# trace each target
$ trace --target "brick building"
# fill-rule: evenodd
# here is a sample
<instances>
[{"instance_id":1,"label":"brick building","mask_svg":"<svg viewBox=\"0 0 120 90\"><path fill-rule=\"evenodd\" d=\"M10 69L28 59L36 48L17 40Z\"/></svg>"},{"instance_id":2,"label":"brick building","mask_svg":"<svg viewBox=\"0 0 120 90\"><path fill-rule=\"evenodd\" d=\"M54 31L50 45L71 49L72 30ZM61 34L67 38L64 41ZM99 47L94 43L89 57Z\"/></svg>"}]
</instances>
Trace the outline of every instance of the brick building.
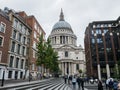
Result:
<instances>
[{"instance_id":1,"label":"brick building","mask_svg":"<svg viewBox=\"0 0 120 90\"><path fill-rule=\"evenodd\" d=\"M9 16L4 12L1 10L0 11L0 80L2 78L3 74L3 72L7 72L7 68L6 67L8 64L8 53L10 44L8 43L10 43L10 39L12 30L12 24L10 20L9 21ZM7 77L6 74L5 77Z\"/></svg>"}]
</instances>

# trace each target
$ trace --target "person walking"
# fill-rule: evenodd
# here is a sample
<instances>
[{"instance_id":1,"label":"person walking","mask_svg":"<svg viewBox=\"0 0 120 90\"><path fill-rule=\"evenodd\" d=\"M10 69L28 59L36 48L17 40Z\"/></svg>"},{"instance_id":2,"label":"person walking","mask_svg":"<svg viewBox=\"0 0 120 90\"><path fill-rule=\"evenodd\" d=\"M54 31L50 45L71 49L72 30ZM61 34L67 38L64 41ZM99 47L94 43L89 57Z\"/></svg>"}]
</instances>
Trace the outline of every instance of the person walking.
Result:
<instances>
[{"instance_id":1,"label":"person walking","mask_svg":"<svg viewBox=\"0 0 120 90\"><path fill-rule=\"evenodd\" d=\"M109 90L112 90L113 88L113 81L114 80L110 79L109 84Z\"/></svg>"},{"instance_id":2,"label":"person walking","mask_svg":"<svg viewBox=\"0 0 120 90\"><path fill-rule=\"evenodd\" d=\"M80 76L78 76L77 81L79 90L80 88L81 84L80 86L81 83L81 79Z\"/></svg>"},{"instance_id":3,"label":"person walking","mask_svg":"<svg viewBox=\"0 0 120 90\"><path fill-rule=\"evenodd\" d=\"M68 76L66 75L65 74L64 79L65 85L67 82Z\"/></svg>"},{"instance_id":4,"label":"person walking","mask_svg":"<svg viewBox=\"0 0 120 90\"><path fill-rule=\"evenodd\" d=\"M74 75L72 79L73 89L77 88L76 87L76 77Z\"/></svg>"},{"instance_id":5,"label":"person walking","mask_svg":"<svg viewBox=\"0 0 120 90\"><path fill-rule=\"evenodd\" d=\"M84 78L81 79L81 84L82 90L84 90Z\"/></svg>"},{"instance_id":6,"label":"person walking","mask_svg":"<svg viewBox=\"0 0 120 90\"><path fill-rule=\"evenodd\" d=\"M98 90L103 90L103 86L101 80L98 80Z\"/></svg>"}]
</instances>

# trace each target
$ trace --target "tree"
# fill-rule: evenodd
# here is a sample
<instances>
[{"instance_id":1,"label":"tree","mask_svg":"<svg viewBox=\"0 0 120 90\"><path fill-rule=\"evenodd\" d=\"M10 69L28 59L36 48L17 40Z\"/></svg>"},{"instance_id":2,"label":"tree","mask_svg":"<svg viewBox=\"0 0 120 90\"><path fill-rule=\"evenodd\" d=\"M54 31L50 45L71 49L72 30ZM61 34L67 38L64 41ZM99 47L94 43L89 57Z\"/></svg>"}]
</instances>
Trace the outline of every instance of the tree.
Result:
<instances>
[{"instance_id":1,"label":"tree","mask_svg":"<svg viewBox=\"0 0 120 90\"><path fill-rule=\"evenodd\" d=\"M80 73L80 77L82 73L82 70L80 68L78 72Z\"/></svg>"},{"instance_id":2,"label":"tree","mask_svg":"<svg viewBox=\"0 0 120 90\"><path fill-rule=\"evenodd\" d=\"M37 61L36 62L37 66L43 66L45 63L45 59L44 61L46 52L46 46L44 42L43 41L43 34L39 37L39 41L37 45ZM42 68L41 71L42 73Z\"/></svg>"},{"instance_id":3,"label":"tree","mask_svg":"<svg viewBox=\"0 0 120 90\"><path fill-rule=\"evenodd\" d=\"M43 35L41 35L39 39L39 43L37 45L37 51L38 49L37 54L37 65L39 66L44 65L44 67L53 73L57 73L59 71L58 62L58 56L57 52L55 52L51 45L51 42L48 37L47 42L43 42Z\"/></svg>"},{"instance_id":4,"label":"tree","mask_svg":"<svg viewBox=\"0 0 120 90\"><path fill-rule=\"evenodd\" d=\"M52 73L57 73L59 71L58 62L58 56L57 52L55 52L51 45L51 42L48 37L46 44L46 60L45 58L46 62L46 65L45 63L47 69L48 67L49 69Z\"/></svg>"}]
</instances>

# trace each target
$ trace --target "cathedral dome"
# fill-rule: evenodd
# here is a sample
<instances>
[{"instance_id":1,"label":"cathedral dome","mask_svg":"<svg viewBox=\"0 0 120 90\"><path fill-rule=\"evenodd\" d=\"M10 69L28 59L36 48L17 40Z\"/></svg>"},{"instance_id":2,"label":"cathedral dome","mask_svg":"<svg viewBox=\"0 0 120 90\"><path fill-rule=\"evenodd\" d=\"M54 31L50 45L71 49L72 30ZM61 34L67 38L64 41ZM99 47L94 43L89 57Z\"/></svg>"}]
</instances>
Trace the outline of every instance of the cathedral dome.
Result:
<instances>
[{"instance_id":1,"label":"cathedral dome","mask_svg":"<svg viewBox=\"0 0 120 90\"><path fill-rule=\"evenodd\" d=\"M60 18L58 22L53 26L52 30L54 31L55 30L62 29L66 29L72 31L71 25L67 22L64 20L64 17L62 9L61 8Z\"/></svg>"},{"instance_id":2,"label":"cathedral dome","mask_svg":"<svg viewBox=\"0 0 120 90\"><path fill-rule=\"evenodd\" d=\"M71 29L71 28L70 24L65 21L60 21L58 22L54 25L52 30L59 29Z\"/></svg>"}]
</instances>

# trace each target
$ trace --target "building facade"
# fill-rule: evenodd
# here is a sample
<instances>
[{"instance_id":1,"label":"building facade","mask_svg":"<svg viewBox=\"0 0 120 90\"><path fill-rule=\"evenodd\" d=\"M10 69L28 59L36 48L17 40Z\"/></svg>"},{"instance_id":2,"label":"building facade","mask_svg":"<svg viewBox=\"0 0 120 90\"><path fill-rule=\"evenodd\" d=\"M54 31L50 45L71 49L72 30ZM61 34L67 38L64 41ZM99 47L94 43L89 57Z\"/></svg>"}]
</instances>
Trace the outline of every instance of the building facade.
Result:
<instances>
[{"instance_id":1,"label":"building facade","mask_svg":"<svg viewBox=\"0 0 120 90\"><path fill-rule=\"evenodd\" d=\"M9 16L4 12L1 10L0 11L0 78L1 80L3 76L3 73L5 73L7 74L4 74L4 77L7 78L8 73L7 72L8 58L8 53L10 44L8 43L10 43L10 39L12 30L12 24L10 20L9 21Z\"/></svg>"},{"instance_id":2,"label":"building facade","mask_svg":"<svg viewBox=\"0 0 120 90\"><path fill-rule=\"evenodd\" d=\"M85 65L85 61L84 50L80 45L79 48L76 44L76 42L77 38L72 29L70 24L65 21L64 18L63 12L61 9L60 17L59 21L53 26L51 33L49 36L50 40L51 40L51 44L55 51L59 52L58 53L59 58L58 59L59 63L59 67L62 72L62 75L72 75L79 74L79 72L77 72L81 69L83 72L84 74L86 69Z\"/></svg>"},{"instance_id":3,"label":"building facade","mask_svg":"<svg viewBox=\"0 0 120 90\"><path fill-rule=\"evenodd\" d=\"M29 16L27 16L25 12L18 12L20 16L22 16L26 21L29 26L30 26L32 30L30 40L31 40L30 49L30 57L29 55L30 59L29 57L30 69L30 74L31 72L32 76L36 77L39 73L40 74L44 72L41 72L41 68L43 67L40 67L36 66L36 62L37 58L36 59L37 48L37 44L39 41L39 37L43 34L44 41L45 41L45 37L46 33L45 32L37 20L33 15Z\"/></svg>"},{"instance_id":4,"label":"building facade","mask_svg":"<svg viewBox=\"0 0 120 90\"><path fill-rule=\"evenodd\" d=\"M39 67L37 67L36 64L36 58L37 60L36 53L37 49L36 47L37 43L39 40L40 34L41 36L42 32L45 40L45 33L44 31L34 16L26 16L28 15L24 12L17 12L11 9L7 8L4 8L6 9L0 11L0 45L1 43L0 50L0 79L2 79L3 73L4 72L5 79L20 79L27 78L31 75L30 74L36 79L38 73L41 73L39 69L41 68ZM3 55L4 53L4 57Z\"/></svg>"},{"instance_id":5,"label":"building facade","mask_svg":"<svg viewBox=\"0 0 120 90\"><path fill-rule=\"evenodd\" d=\"M114 77L115 74L118 74L118 61L120 61L120 16L117 20L105 21L97 21L90 23L86 29L85 34L84 42L85 48L85 53L87 69L87 75L90 77L96 77L100 79L105 78Z\"/></svg>"}]
</instances>

